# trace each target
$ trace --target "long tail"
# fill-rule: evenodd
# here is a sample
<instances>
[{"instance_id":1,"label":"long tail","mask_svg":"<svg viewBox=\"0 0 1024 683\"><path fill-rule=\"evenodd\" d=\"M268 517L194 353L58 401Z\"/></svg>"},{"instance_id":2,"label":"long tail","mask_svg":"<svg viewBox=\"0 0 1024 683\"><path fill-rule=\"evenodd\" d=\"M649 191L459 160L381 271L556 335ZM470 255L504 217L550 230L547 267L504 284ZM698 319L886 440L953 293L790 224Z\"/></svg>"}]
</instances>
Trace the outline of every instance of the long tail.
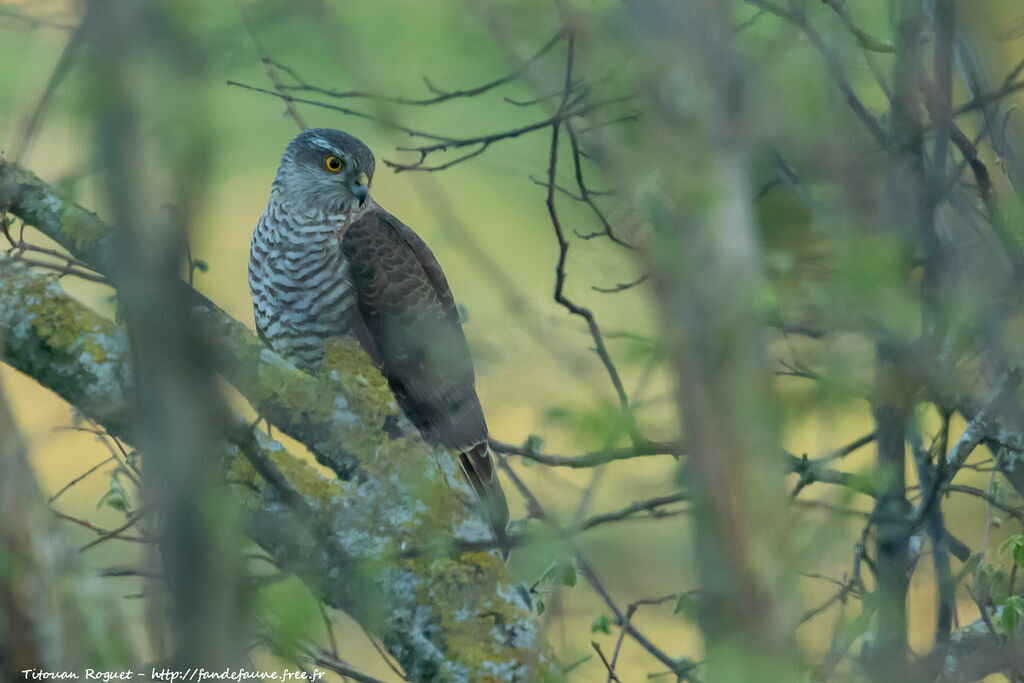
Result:
<instances>
[{"instance_id":1,"label":"long tail","mask_svg":"<svg viewBox=\"0 0 1024 683\"><path fill-rule=\"evenodd\" d=\"M485 516L495 535L497 541L504 544L507 540L506 532L510 517L508 505L494 466L494 461L488 445L485 441L460 454L460 463L480 502ZM502 552L507 560L509 550L506 545Z\"/></svg>"}]
</instances>

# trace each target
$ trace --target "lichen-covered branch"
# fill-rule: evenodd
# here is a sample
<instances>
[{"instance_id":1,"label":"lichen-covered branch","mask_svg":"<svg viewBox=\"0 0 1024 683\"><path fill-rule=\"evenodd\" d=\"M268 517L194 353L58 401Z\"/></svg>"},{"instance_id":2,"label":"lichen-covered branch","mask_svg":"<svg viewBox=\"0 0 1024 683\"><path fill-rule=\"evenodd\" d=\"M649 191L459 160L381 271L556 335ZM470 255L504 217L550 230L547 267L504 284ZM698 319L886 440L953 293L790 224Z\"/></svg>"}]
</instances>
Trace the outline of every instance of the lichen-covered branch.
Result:
<instances>
[{"instance_id":1,"label":"lichen-covered branch","mask_svg":"<svg viewBox=\"0 0 1024 683\"><path fill-rule=\"evenodd\" d=\"M467 505L471 498L449 453L432 451L416 436L391 437L383 428L385 419L398 411L379 373L355 344L341 340L330 350L327 376L316 378L301 373L262 346L246 328L196 293L192 310L200 330L216 344L225 376L271 423L309 447L316 457L345 478L327 478L274 442L259 436L245 447L256 447L302 498L303 508L316 517L314 525L261 476L229 437L223 445L233 493L249 511L253 536L269 551L302 576L328 603L345 609L382 640L413 680L479 680L488 676L503 680L543 680L557 675L543 644L535 642L537 624L495 552L450 554L458 542L488 539L490 531ZM126 341L113 324L64 294L56 280L9 262L0 267L0 330L4 330L3 360L43 384L116 435L126 435L125 403L129 362ZM110 256L110 228L95 215L60 197L56 190L18 166L0 160L0 206L63 245L74 256L107 275L116 267Z\"/></svg>"}]
</instances>

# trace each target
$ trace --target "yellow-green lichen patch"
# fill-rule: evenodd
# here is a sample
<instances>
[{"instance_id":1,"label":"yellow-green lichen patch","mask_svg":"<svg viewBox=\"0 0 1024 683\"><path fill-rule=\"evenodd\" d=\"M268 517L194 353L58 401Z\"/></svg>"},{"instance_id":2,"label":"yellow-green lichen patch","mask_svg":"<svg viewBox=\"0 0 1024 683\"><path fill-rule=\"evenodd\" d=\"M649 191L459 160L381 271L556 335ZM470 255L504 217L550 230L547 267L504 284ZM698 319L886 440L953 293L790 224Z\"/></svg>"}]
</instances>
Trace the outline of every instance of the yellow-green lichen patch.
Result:
<instances>
[{"instance_id":1,"label":"yellow-green lichen patch","mask_svg":"<svg viewBox=\"0 0 1024 683\"><path fill-rule=\"evenodd\" d=\"M353 412L361 417L381 422L387 415L397 414L397 406L384 378L354 338L340 337L327 340L324 368L322 374L339 383L350 403Z\"/></svg>"},{"instance_id":2,"label":"yellow-green lichen patch","mask_svg":"<svg viewBox=\"0 0 1024 683\"><path fill-rule=\"evenodd\" d=\"M110 227L96 216L73 202L64 200L58 192L29 171L14 164L6 163L0 160L0 173L12 180L13 196L0 198L11 205L11 210L26 222L35 226L50 237L73 251L77 257L88 259L88 255L94 255L95 244L110 233Z\"/></svg>"},{"instance_id":3,"label":"yellow-green lichen patch","mask_svg":"<svg viewBox=\"0 0 1024 683\"><path fill-rule=\"evenodd\" d=\"M71 243L76 251L82 251L92 246L101 239L109 234L108 226L97 219L95 215L84 212L74 204L64 204L59 212L63 234ZM55 201L61 201L54 196Z\"/></svg>"},{"instance_id":4,"label":"yellow-green lichen patch","mask_svg":"<svg viewBox=\"0 0 1024 683\"><path fill-rule=\"evenodd\" d=\"M469 680L479 680L488 674L498 676L500 680L522 680L521 676L537 656L529 650L510 652L510 646L522 637L520 633L524 628L533 633L536 627L526 609L517 603L504 600L498 596L495 568L490 562L501 562L486 553L473 553L445 563L442 571L430 577L423 590L430 594L422 597L431 604L447 606L440 611L440 626L450 646L449 663L465 666L473 673Z\"/></svg>"},{"instance_id":5,"label":"yellow-green lichen patch","mask_svg":"<svg viewBox=\"0 0 1024 683\"><path fill-rule=\"evenodd\" d=\"M338 479L327 479L309 465L291 454L275 442L267 448L271 460L289 482L306 500L313 509L326 510L339 501L345 492Z\"/></svg>"},{"instance_id":6,"label":"yellow-green lichen patch","mask_svg":"<svg viewBox=\"0 0 1024 683\"><path fill-rule=\"evenodd\" d=\"M324 392L318 392L315 384L308 375L278 359L273 359L277 362L261 362L258 370L259 394L254 397L257 404L272 402L281 405L297 423L308 422L330 423L334 412L333 399Z\"/></svg>"},{"instance_id":7,"label":"yellow-green lichen patch","mask_svg":"<svg viewBox=\"0 0 1024 683\"><path fill-rule=\"evenodd\" d=\"M128 376L128 353L125 339L112 323L91 311L64 293L55 277L26 271L14 263L0 261L0 274L3 280L5 295L0 303L0 318L7 334L18 336L26 343L21 345L23 357L6 359L14 366L47 378L52 389L76 405L86 414L94 418L120 414L123 408Z\"/></svg>"},{"instance_id":8,"label":"yellow-green lichen patch","mask_svg":"<svg viewBox=\"0 0 1024 683\"><path fill-rule=\"evenodd\" d=\"M248 510L259 510L264 506L265 502L259 491L265 484L251 464L234 444L226 444L224 451L227 469L227 482L233 486L233 491L238 502L242 507Z\"/></svg>"}]
</instances>

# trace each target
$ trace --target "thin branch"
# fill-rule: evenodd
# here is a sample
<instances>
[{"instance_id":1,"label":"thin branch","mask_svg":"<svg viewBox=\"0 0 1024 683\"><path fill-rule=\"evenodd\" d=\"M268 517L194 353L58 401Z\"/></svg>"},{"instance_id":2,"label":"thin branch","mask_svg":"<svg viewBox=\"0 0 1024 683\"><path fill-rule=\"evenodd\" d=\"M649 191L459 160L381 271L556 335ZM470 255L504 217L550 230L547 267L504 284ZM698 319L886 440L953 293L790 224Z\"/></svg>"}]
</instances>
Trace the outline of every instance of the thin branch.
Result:
<instances>
[{"instance_id":1,"label":"thin branch","mask_svg":"<svg viewBox=\"0 0 1024 683\"><path fill-rule=\"evenodd\" d=\"M596 641L591 641L591 646L597 653L600 659L608 672L608 680L617 683L621 683L621 681L614 672L614 667L607 659Z\"/></svg>"},{"instance_id":2,"label":"thin branch","mask_svg":"<svg viewBox=\"0 0 1024 683\"><path fill-rule=\"evenodd\" d=\"M615 364L611 358L593 313L588 309L575 303L564 294L564 288L566 277L566 267L569 245L564 233L555 203L555 189L560 129L564 117L563 113L568 105L572 80L574 53L574 37L570 34L567 45L565 89L559 110L549 123L551 130L551 140L548 170L548 183L546 203L551 223L559 245L559 256L556 268L556 278L554 290L554 300L571 313L581 317L586 321L595 345L595 350L603 363L618 397L621 411L631 438L635 443L640 439L638 429L629 405L629 400Z\"/></svg>"},{"instance_id":3,"label":"thin branch","mask_svg":"<svg viewBox=\"0 0 1024 683\"><path fill-rule=\"evenodd\" d=\"M601 236L607 236L612 242L629 249L635 249L632 245L618 237L614 232L611 225L600 208L596 205L584 180L579 142L571 120L567 118L564 123L569 139L574 164L575 178L579 192L580 200L588 206L598 219L603 229L595 233L581 234L577 231L577 236L583 239L589 239Z\"/></svg>"},{"instance_id":4,"label":"thin branch","mask_svg":"<svg viewBox=\"0 0 1024 683\"><path fill-rule=\"evenodd\" d=\"M655 646L642 634L636 630L630 621L626 619L625 615L618 607L599 579L594 569L582 556L577 553L577 562L581 574L602 599L615 616L618 622L627 633L681 679L692 680L692 671L697 664L688 658L674 659Z\"/></svg>"},{"instance_id":5,"label":"thin branch","mask_svg":"<svg viewBox=\"0 0 1024 683\"><path fill-rule=\"evenodd\" d=\"M112 461L117 459L112 455L98 463L70 481L48 499L47 504L51 505L64 493L78 483L103 466Z\"/></svg>"},{"instance_id":6,"label":"thin branch","mask_svg":"<svg viewBox=\"0 0 1024 683\"><path fill-rule=\"evenodd\" d=\"M847 29L854 37L861 48L874 52L885 53L890 53L894 51L894 45L889 41L880 40L872 36L856 24L850 16L843 0L823 0L837 15Z\"/></svg>"},{"instance_id":7,"label":"thin branch","mask_svg":"<svg viewBox=\"0 0 1024 683\"><path fill-rule=\"evenodd\" d=\"M518 446L490 439L490 447L497 452L524 457L539 463L556 467L585 468L603 465L614 461L634 458L667 455L678 457L682 454L682 444L677 442L661 442L645 441L630 447L600 450L577 456L573 456L538 453L528 446Z\"/></svg>"},{"instance_id":8,"label":"thin branch","mask_svg":"<svg viewBox=\"0 0 1024 683\"><path fill-rule=\"evenodd\" d=\"M226 85L232 86L282 99L288 102L305 104L338 112L347 115L371 121L414 137L419 137L427 139L442 141L448 138L409 128L386 119L345 107L306 98L295 97L287 93L281 93L231 80L227 80Z\"/></svg>"},{"instance_id":9,"label":"thin branch","mask_svg":"<svg viewBox=\"0 0 1024 683\"><path fill-rule=\"evenodd\" d=\"M956 118L964 114L983 108L1023 89L1024 89L1024 80L1007 84L996 90L978 95L968 102L953 110L952 117Z\"/></svg>"},{"instance_id":10,"label":"thin branch","mask_svg":"<svg viewBox=\"0 0 1024 683\"><path fill-rule=\"evenodd\" d=\"M102 536L88 545L80 549L80 551L92 546L99 542L112 538L119 540L140 543L149 543L147 539L137 536L127 535L120 533L132 525L128 524L118 529L111 531L106 530L96 526L85 520L80 519L55 510L51 508L51 513L58 518L78 525L100 534ZM132 524L138 519L132 519Z\"/></svg>"},{"instance_id":11,"label":"thin branch","mask_svg":"<svg viewBox=\"0 0 1024 683\"><path fill-rule=\"evenodd\" d=\"M32 111L26 119L18 138L18 143L13 157L16 162L23 162L39 130L46 111L52 101L53 95L58 86L70 69L76 56L82 32L79 28L72 33ZM0 10L0 15L5 14Z\"/></svg>"},{"instance_id":12,"label":"thin branch","mask_svg":"<svg viewBox=\"0 0 1024 683\"><path fill-rule=\"evenodd\" d=\"M350 98L369 99L401 105L427 106L458 98L472 97L483 94L517 79L557 44L565 35L564 29L557 32L548 42L517 68L504 76L472 88L449 91L442 90L434 86L427 78L423 78L425 85L435 96L423 98L392 97L357 91L342 91L311 85L303 79L292 69L270 59L270 64L289 74L299 85L283 86L282 91L302 91L311 92L339 99Z\"/></svg>"},{"instance_id":13,"label":"thin branch","mask_svg":"<svg viewBox=\"0 0 1024 683\"><path fill-rule=\"evenodd\" d=\"M654 598L645 598L635 601L627 606L625 615L627 619L620 630L614 649L609 669L609 676L608 683L611 681L611 673L616 667L622 644L627 631L626 626L630 623L633 616L640 606L646 605L653 606L659 605L674 599L678 599L680 594L670 594L665 596Z\"/></svg>"},{"instance_id":14,"label":"thin branch","mask_svg":"<svg viewBox=\"0 0 1024 683\"><path fill-rule=\"evenodd\" d=\"M65 31L73 31L78 28L77 26L36 16L17 12L11 9L4 7L0 7L0 18L10 19L23 22L29 24L31 28L45 27Z\"/></svg>"},{"instance_id":15,"label":"thin branch","mask_svg":"<svg viewBox=\"0 0 1024 683\"><path fill-rule=\"evenodd\" d=\"M574 117L582 117L605 106L632 98L628 95L603 100L580 106L565 104L552 116L543 120L510 129L467 138L455 138L436 135L428 136L417 132L409 134L421 137L428 137L438 142L432 144L419 146L398 146L396 150L419 153L419 159L411 163L406 163L384 160L385 164L397 172L406 171L429 171L442 170L462 161L480 154L496 142L515 139L523 135L549 128L559 128L561 124ZM425 161L430 154L458 149L467 147L476 147L477 149L453 162L438 166L425 166Z\"/></svg>"},{"instance_id":16,"label":"thin branch","mask_svg":"<svg viewBox=\"0 0 1024 683\"><path fill-rule=\"evenodd\" d=\"M98 538L90 542L79 548L79 552L81 553L106 541L112 538L116 538L120 540L129 540L130 537L125 537L121 533L132 527L142 518L143 514L140 512L136 512L122 525L102 535Z\"/></svg>"},{"instance_id":17,"label":"thin branch","mask_svg":"<svg viewBox=\"0 0 1024 683\"><path fill-rule=\"evenodd\" d=\"M631 624L627 623L622 612L618 608L590 565L579 551L574 549L575 557L580 572L615 615L618 621L633 639L680 678L693 681L691 673L696 664L688 658L673 659L650 641ZM498 457L498 465L504 470L515 487L524 497L530 515L542 521L557 531L562 536L566 532L545 510L540 502L505 459Z\"/></svg>"},{"instance_id":18,"label":"thin branch","mask_svg":"<svg viewBox=\"0 0 1024 683\"><path fill-rule=\"evenodd\" d=\"M838 471L820 466L816 461L811 461L805 457L799 458L791 454L786 454L790 470L801 477L791 495L791 498L796 498L807 485L818 482L842 486L871 497L875 497L876 493L873 481L870 477L853 473Z\"/></svg>"},{"instance_id":19,"label":"thin branch","mask_svg":"<svg viewBox=\"0 0 1024 683\"><path fill-rule=\"evenodd\" d=\"M941 489L944 494L946 492L959 493L972 496L983 500L991 506L1004 512L1023 524L1024 524L1024 508L1015 508L1001 501L995 496L978 488L964 485L960 485L948 484Z\"/></svg>"},{"instance_id":20,"label":"thin branch","mask_svg":"<svg viewBox=\"0 0 1024 683\"><path fill-rule=\"evenodd\" d=\"M626 283L620 283L613 287L608 288L604 288L596 286L592 286L592 290L603 293L617 293L628 290L646 282L651 275L648 273L641 276L637 279Z\"/></svg>"},{"instance_id":21,"label":"thin branch","mask_svg":"<svg viewBox=\"0 0 1024 683\"><path fill-rule=\"evenodd\" d=\"M823 58L826 68L853 112L880 145L887 147L887 136L878 120L868 109L856 93L846 75L839 57L836 52L829 47L811 24L805 15L796 11L791 11L766 0L744 0L749 4L768 12L794 25L804 33Z\"/></svg>"},{"instance_id":22,"label":"thin branch","mask_svg":"<svg viewBox=\"0 0 1024 683\"><path fill-rule=\"evenodd\" d=\"M984 405L970 421L958 441L945 457L944 467L941 475L936 477L927 494L913 514L915 524L919 523L930 507L935 501L938 491L949 484L977 446L994 431L996 417L1003 401L1015 391L1022 378L1021 368L1013 367L1004 374L988 397Z\"/></svg>"},{"instance_id":23,"label":"thin branch","mask_svg":"<svg viewBox=\"0 0 1024 683\"><path fill-rule=\"evenodd\" d=\"M582 522L578 527L581 532L597 526L629 518L639 513L646 512L652 513L652 517L666 516L666 512L660 508L676 503L689 501L690 497L685 491L635 502L630 505L618 510L593 516ZM678 514L678 511L672 511L667 514Z\"/></svg>"},{"instance_id":24,"label":"thin branch","mask_svg":"<svg viewBox=\"0 0 1024 683\"><path fill-rule=\"evenodd\" d=\"M266 70L268 77L274 88L279 94L283 94L287 88L280 80L275 69L275 64L258 38L245 6L240 0L235 1L244 26L254 45ZM291 100L285 99L285 106L288 114L302 131L307 129L306 124Z\"/></svg>"},{"instance_id":25,"label":"thin branch","mask_svg":"<svg viewBox=\"0 0 1024 683\"><path fill-rule=\"evenodd\" d=\"M329 653L321 649L315 649L308 647L304 647L304 652L308 658L316 664L341 675L352 679L361 683L383 683L385 682L361 672Z\"/></svg>"}]
</instances>

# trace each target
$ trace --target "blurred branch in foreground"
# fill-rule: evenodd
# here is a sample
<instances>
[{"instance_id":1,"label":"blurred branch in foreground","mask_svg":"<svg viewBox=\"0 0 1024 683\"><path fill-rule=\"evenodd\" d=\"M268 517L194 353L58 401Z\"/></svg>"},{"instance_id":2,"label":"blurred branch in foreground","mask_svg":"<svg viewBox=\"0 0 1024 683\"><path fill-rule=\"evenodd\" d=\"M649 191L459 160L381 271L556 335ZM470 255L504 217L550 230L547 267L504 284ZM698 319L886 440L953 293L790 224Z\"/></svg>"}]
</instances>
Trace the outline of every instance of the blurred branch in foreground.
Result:
<instances>
[{"instance_id":1,"label":"blurred branch in foreground","mask_svg":"<svg viewBox=\"0 0 1024 683\"><path fill-rule=\"evenodd\" d=\"M60 671L80 670L86 666L116 668L131 665L129 635L116 599L100 585L101 580L86 571L74 548L56 527L56 521L49 512L29 461L26 449L0 386L0 520L0 566L3 572L0 593L0 679L20 680L25 669Z\"/></svg>"}]
</instances>

